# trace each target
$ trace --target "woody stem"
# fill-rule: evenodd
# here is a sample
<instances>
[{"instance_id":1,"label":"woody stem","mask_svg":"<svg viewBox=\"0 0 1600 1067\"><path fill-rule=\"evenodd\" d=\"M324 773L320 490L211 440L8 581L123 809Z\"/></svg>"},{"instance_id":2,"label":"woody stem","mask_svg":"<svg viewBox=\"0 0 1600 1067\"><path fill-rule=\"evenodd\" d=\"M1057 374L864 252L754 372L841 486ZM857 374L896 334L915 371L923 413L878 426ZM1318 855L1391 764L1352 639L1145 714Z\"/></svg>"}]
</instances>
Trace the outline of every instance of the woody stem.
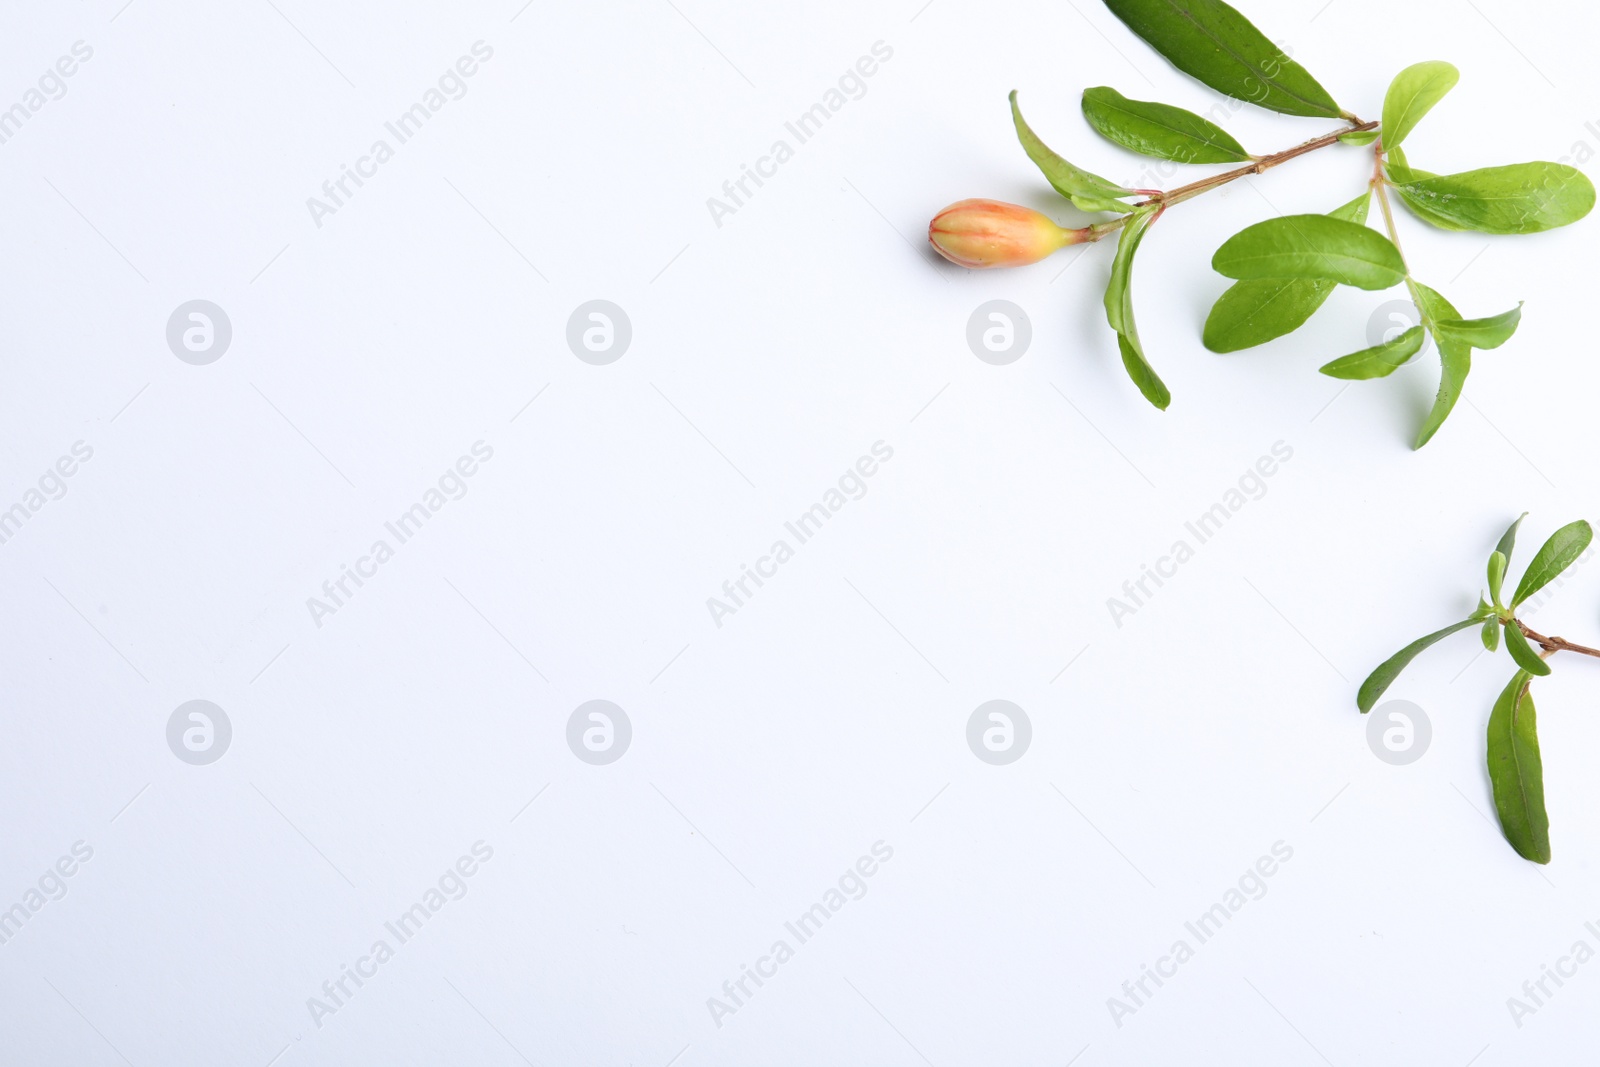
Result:
<instances>
[{"instance_id":1,"label":"woody stem","mask_svg":"<svg viewBox=\"0 0 1600 1067\"><path fill-rule=\"evenodd\" d=\"M1174 189L1135 204L1137 208L1154 204L1169 207L1246 176L1257 175L1298 157L1336 143L1347 134L1375 129L1380 124L1375 121L1362 122L1355 119L1350 126L1318 137L1286 150L1259 158L1251 164ZM1128 215L1118 219L1090 227L1092 234L1091 240L1097 240L1124 227Z\"/></svg>"},{"instance_id":2,"label":"woody stem","mask_svg":"<svg viewBox=\"0 0 1600 1067\"><path fill-rule=\"evenodd\" d=\"M1560 637L1550 637L1538 633L1519 620L1514 620L1516 625L1528 640L1540 646L1547 654L1559 651L1567 651L1600 658L1600 650L1577 644Z\"/></svg>"}]
</instances>

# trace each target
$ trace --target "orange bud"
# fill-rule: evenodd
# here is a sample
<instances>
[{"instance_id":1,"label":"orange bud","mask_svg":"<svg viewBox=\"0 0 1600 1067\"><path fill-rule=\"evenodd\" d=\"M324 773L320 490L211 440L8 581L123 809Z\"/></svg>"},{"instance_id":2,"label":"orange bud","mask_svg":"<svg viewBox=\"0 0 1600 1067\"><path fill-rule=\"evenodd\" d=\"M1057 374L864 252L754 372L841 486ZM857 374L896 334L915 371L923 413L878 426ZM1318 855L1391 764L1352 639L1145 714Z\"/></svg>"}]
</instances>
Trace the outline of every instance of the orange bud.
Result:
<instances>
[{"instance_id":1,"label":"orange bud","mask_svg":"<svg viewBox=\"0 0 1600 1067\"><path fill-rule=\"evenodd\" d=\"M962 267L979 268L1020 266L1038 262L1063 247L1090 239L1090 229L1065 230L1045 215L1028 208L987 199L967 199L951 205L936 215L930 223L928 240L944 258Z\"/></svg>"}]
</instances>

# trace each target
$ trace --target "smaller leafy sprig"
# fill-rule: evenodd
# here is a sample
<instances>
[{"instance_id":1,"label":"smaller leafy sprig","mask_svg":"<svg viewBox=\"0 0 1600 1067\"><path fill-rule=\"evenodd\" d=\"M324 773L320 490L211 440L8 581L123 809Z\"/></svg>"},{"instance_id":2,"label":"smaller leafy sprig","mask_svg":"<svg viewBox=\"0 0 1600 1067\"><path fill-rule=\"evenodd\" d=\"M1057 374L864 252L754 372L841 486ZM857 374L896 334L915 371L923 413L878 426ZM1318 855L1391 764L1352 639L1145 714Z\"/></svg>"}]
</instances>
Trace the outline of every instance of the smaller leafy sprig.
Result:
<instances>
[{"instance_id":1,"label":"smaller leafy sprig","mask_svg":"<svg viewBox=\"0 0 1600 1067\"><path fill-rule=\"evenodd\" d=\"M1581 519L1557 530L1537 552L1507 602L1503 601L1503 587L1518 531L1525 514L1510 525L1489 557L1487 568L1488 596L1468 618L1416 640L1379 665L1359 688L1357 702L1361 714L1368 713L1403 669L1425 649L1459 631L1477 627L1484 647L1494 653L1503 643L1517 670L1491 709L1487 733L1487 761L1495 804L1503 834L1516 853L1541 865L1551 860L1548 817L1545 809L1542 767L1531 688L1533 678L1551 675L1548 659L1558 652L1570 652L1600 658L1600 650L1538 633L1517 617L1517 609L1571 566L1589 548L1593 535L1590 525Z\"/></svg>"},{"instance_id":2,"label":"smaller leafy sprig","mask_svg":"<svg viewBox=\"0 0 1600 1067\"><path fill-rule=\"evenodd\" d=\"M1125 369L1145 399L1166 410L1172 395L1148 359L1135 322L1131 285L1134 257L1148 233L1167 210L1221 186L1337 145L1371 147L1372 175L1360 196L1326 214L1293 214L1254 224L1225 242L1211 259L1214 270L1235 283L1218 298L1204 325L1202 340L1215 353L1239 351L1287 335L1304 325L1340 284L1377 292L1404 284L1422 321L1391 339L1326 363L1321 373L1348 381L1386 377L1418 355L1430 334L1438 350L1442 373L1434 402L1412 444L1419 449L1436 434L1460 397L1475 350L1495 349L1512 337L1521 319L1521 305L1493 316L1466 319L1444 296L1416 279L1402 250L1392 200L1397 198L1417 219L1442 230L1527 235L1570 224L1587 215L1596 200L1594 186L1580 171L1561 163L1535 162L1440 175L1410 166L1401 144L1459 80L1456 68L1439 60L1415 64L1396 75L1384 99L1381 121L1365 121L1341 107L1316 79L1231 6L1218 0L1103 0L1111 13L1177 68L1220 93L1284 115L1343 121L1343 126L1274 154L1255 155L1212 121L1178 106L1130 99L1108 86L1085 89L1080 106L1087 123L1105 139L1141 155L1188 164L1244 164L1167 191L1123 187L1068 161L1045 144L1024 119L1014 91L1010 97L1012 120L1023 149L1052 187L1082 212L1119 216L1078 230L1062 230L1036 213L1018 214L1014 228L996 221L1010 205L966 200L937 215L929 238L942 255L965 267L1024 266L1069 245L1119 236L1103 305ZM1367 227L1368 210L1375 195L1385 232Z\"/></svg>"}]
</instances>

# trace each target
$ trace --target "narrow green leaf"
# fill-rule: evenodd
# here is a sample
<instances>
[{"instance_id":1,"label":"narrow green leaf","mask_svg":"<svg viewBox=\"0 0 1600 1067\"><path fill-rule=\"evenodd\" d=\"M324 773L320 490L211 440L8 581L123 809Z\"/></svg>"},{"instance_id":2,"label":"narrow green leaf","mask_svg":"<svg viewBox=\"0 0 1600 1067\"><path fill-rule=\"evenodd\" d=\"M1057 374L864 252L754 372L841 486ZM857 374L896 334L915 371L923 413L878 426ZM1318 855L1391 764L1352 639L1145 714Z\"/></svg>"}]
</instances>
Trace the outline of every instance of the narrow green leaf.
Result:
<instances>
[{"instance_id":1,"label":"narrow green leaf","mask_svg":"<svg viewBox=\"0 0 1600 1067\"><path fill-rule=\"evenodd\" d=\"M1108 323L1117 333L1136 332L1131 299L1131 277L1133 258L1158 209L1152 207L1138 210L1131 214L1122 229L1113 261L1104 300Z\"/></svg>"},{"instance_id":2,"label":"narrow green leaf","mask_svg":"<svg viewBox=\"0 0 1600 1067\"><path fill-rule=\"evenodd\" d=\"M1413 326L1390 341L1337 359L1320 368L1320 372L1331 377L1352 380L1362 380L1387 376L1404 364L1420 351L1426 336L1422 326Z\"/></svg>"},{"instance_id":3,"label":"narrow green leaf","mask_svg":"<svg viewBox=\"0 0 1600 1067\"><path fill-rule=\"evenodd\" d=\"M1384 146L1387 151L1398 147L1413 128L1459 81L1459 72L1451 64L1440 61L1428 61L1408 67L1397 75L1389 87L1383 107L1382 120Z\"/></svg>"},{"instance_id":4,"label":"narrow green leaf","mask_svg":"<svg viewBox=\"0 0 1600 1067\"><path fill-rule=\"evenodd\" d=\"M1551 668L1533 648L1519 627L1513 622L1505 625L1505 638L1507 650L1519 668L1531 675L1538 676L1548 676L1551 672Z\"/></svg>"},{"instance_id":5,"label":"narrow green leaf","mask_svg":"<svg viewBox=\"0 0 1600 1067\"><path fill-rule=\"evenodd\" d=\"M1405 278L1405 265L1398 250L1386 237L1360 224L1322 215L1289 215L1253 224L1227 240L1213 256L1212 267L1225 276L1237 279L1294 278L1319 279L1370 290L1388 289Z\"/></svg>"},{"instance_id":6,"label":"narrow green leaf","mask_svg":"<svg viewBox=\"0 0 1600 1067\"><path fill-rule=\"evenodd\" d=\"M1065 160L1042 142L1024 120L1017 102L1017 92L1013 89L1009 98L1014 123L1018 137L1026 153L1056 190L1085 212L1124 212L1130 208L1118 198L1136 195L1137 191L1118 186Z\"/></svg>"},{"instance_id":7,"label":"narrow green leaf","mask_svg":"<svg viewBox=\"0 0 1600 1067\"><path fill-rule=\"evenodd\" d=\"M1478 618L1469 618L1423 637L1413 642L1379 665L1362 684L1358 691L1358 708L1363 714L1368 712L1401 672L1421 652L1449 635L1479 623Z\"/></svg>"},{"instance_id":8,"label":"narrow green leaf","mask_svg":"<svg viewBox=\"0 0 1600 1067\"><path fill-rule=\"evenodd\" d=\"M1458 319L1459 315L1453 306L1440 293L1416 282L1415 290L1420 302L1419 309L1425 322L1433 333L1441 359L1441 379L1434 403L1413 445L1414 449L1420 449L1434 436L1452 410L1460 395L1471 366L1471 350L1469 346L1442 338L1436 327L1437 322Z\"/></svg>"},{"instance_id":9,"label":"narrow green leaf","mask_svg":"<svg viewBox=\"0 0 1600 1067\"><path fill-rule=\"evenodd\" d=\"M1487 762L1497 812L1504 836L1519 855L1536 863L1549 863L1551 856L1548 819L1544 803L1541 759L1536 729L1536 713L1531 694L1531 677L1519 670L1496 701L1490 716L1487 734Z\"/></svg>"},{"instance_id":10,"label":"narrow green leaf","mask_svg":"<svg viewBox=\"0 0 1600 1067\"><path fill-rule=\"evenodd\" d=\"M1491 618L1483 621L1482 640L1484 646L1488 651L1493 652L1497 650L1499 646L1500 623L1497 618Z\"/></svg>"},{"instance_id":11,"label":"narrow green leaf","mask_svg":"<svg viewBox=\"0 0 1600 1067\"><path fill-rule=\"evenodd\" d=\"M1556 163L1536 162L1475 170L1458 174L1423 177L1413 170L1407 177L1411 180L1395 185L1396 192L1420 217L1442 227L1496 234L1523 234L1540 232L1573 223L1587 215L1595 203L1595 189L1588 178L1573 167Z\"/></svg>"},{"instance_id":12,"label":"narrow green leaf","mask_svg":"<svg viewBox=\"0 0 1600 1067\"><path fill-rule=\"evenodd\" d=\"M1201 338L1207 349L1219 353L1229 353L1256 346L1289 334L1300 327L1319 309L1336 287L1335 282L1307 279L1259 279L1235 282L1219 298L1208 315Z\"/></svg>"},{"instance_id":13,"label":"narrow green leaf","mask_svg":"<svg viewBox=\"0 0 1600 1067\"><path fill-rule=\"evenodd\" d=\"M1125 369L1144 397L1158 409L1165 410L1170 404L1170 392L1147 361L1138 336L1132 303L1131 279L1134 256L1148 229L1161 210L1152 207L1136 211L1124 226L1118 244L1104 301L1108 322L1117 333L1119 350Z\"/></svg>"},{"instance_id":14,"label":"narrow green leaf","mask_svg":"<svg viewBox=\"0 0 1600 1067\"><path fill-rule=\"evenodd\" d=\"M1487 576L1490 595L1495 604L1500 604L1503 581L1508 563L1508 557L1498 549L1492 553L1487 566Z\"/></svg>"},{"instance_id":15,"label":"narrow green leaf","mask_svg":"<svg viewBox=\"0 0 1600 1067\"><path fill-rule=\"evenodd\" d=\"M1559 529L1541 546L1519 583L1510 605L1514 609L1562 573L1589 547L1593 535L1589 522L1578 520Z\"/></svg>"},{"instance_id":16,"label":"narrow green leaf","mask_svg":"<svg viewBox=\"0 0 1600 1067\"><path fill-rule=\"evenodd\" d=\"M1132 303L1132 266L1137 249L1160 210L1148 208L1136 213L1125 226L1120 237L1105 298L1105 305L1109 324L1117 331L1119 352L1126 371L1147 400L1159 409L1164 410L1170 405L1170 392L1147 361L1138 334Z\"/></svg>"},{"instance_id":17,"label":"narrow green leaf","mask_svg":"<svg viewBox=\"0 0 1600 1067\"><path fill-rule=\"evenodd\" d=\"M1341 117L1341 108L1318 82L1235 9L1220 0L1105 0L1106 6L1136 34L1179 69L1219 92L1280 113L1308 117Z\"/></svg>"},{"instance_id":18,"label":"narrow green leaf","mask_svg":"<svg viewBox=\"0 0 1600 1067\"><path fill-rule=\"evenodd\" d=\"M1524 520L1528 512L1524 512L1511 524L1502 536L1495 550L1505 555L1508 562L1512 556L1520 523Z\"/></svg>"},{"instance_id":19,"label":"narrow green leaf","mask_svg":"<svg viewBox=\"0 0 1600 1067\"><path fill-rule=\"evenodd\" d=\"M1467 346L1441 342L1438 347L1441 360L1441 379L1434 404L1424 422L1413 445L1414 449L1421 449L1435 435L1452 410L1462 391L1471 366L1471 350Z\"/></svg>"},{"instance_id":20,"label":"narrow green leaf","mask_svg":"<svg viewBox=\"0 0 1600 1067\"><path fill-rule=\"evenodd\" d=\"M1204 118L1182 108L1160 103L1130 100L1112 88L1103 86L1085 90L1082 99L1083 112L1091 127L1109 140L1142 155L1191 164L1245 162L1253 158L1231 135Z\"/></svg>"},{"instance_id":21,"label":"narrow green leaf","mask_svg":"<svg viewBox=\"0 0 1600 1067\"><path fill-rule=\"evenodd\" d=\"M1371 129L1367 130L1359 130L1341 135L1338 139L1342 144L1357 146L1364 146L1369 145L1381 135L1381 129Z\"/></svg>"},{"instance_id":22,"label":"narrow green leaf","mask_svg":"<svg viewBox=\"0 0 1600 1067\"><path fill-rule=\"evenodd\" d=\"M1225 353L1256 346L1290 333L1302 326L1323 304L1336 286L1334 282L1311 279L1260 279L1237 282L1222 294L1209 314L1203 332L1203 342L1210 351ZM1360 224L1366 223L1371 190L1329 213L1330 217Z\"/></svg>"},{"instance_id":23,"label":"narrow green leaf","mask_svg":"<svg viewBox=\"0 0 1600 1067\"><path fill-rule=\"evenodd\" d=\"M1484 350L1497 348L1512 336L1520 323L1522 303L1516 308L1496 316L1471 320L1448 319L1435 323L1436 332L1444 338Z\"/></svg>"},{"instance_id":24,"label":"narrow green leaf","mask_svg":"<svg viewBox=\"0 0 1600 1067\"><path fill-rule=\"evenodd\" d=\"M1170 392L1149 363L1137 338L1126 334L1118 334L1119 351L1126 371L1141 393L1151 404L1160 410L1166 410L1171 402Z\"/></svg>"}]
</instances>

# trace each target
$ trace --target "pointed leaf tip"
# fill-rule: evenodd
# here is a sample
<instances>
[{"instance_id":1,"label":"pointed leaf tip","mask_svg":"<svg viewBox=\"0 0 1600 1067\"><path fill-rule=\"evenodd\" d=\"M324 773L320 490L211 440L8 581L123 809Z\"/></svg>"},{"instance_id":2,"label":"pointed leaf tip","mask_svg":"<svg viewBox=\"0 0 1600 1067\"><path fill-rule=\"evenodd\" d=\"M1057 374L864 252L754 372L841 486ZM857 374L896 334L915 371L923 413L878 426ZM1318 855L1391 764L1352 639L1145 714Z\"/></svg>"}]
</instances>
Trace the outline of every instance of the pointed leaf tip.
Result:
<instances>
[{"instance_id":1,"label":"pointed leaf tip","mask_svg":"<svg viewBox=\"0 0 1600 1067\"><path fill-rule=\"evenodd\" d=\"M1446 637L1470 626L1478 625L1479 619L1469 618L1425 636L1413 642L1379 665L1362 684L1358 692L1358 708L1363 714L1368 712L1406 666L1424 650Z\"/></svg>"},{"instance_id":2,"label":"pointed leaf tip","mask_svg":"<svg viewBox=\"0 0 1600 1067\"><path fill-rule=\"evenodd\" d=\"M1282 114L1310 117L1341 118L1345 114L1323 86L1237 10L1219 0L1103 0L1110 11L1174 66L1219 92Z\"/></svg>"}]
</instances>

